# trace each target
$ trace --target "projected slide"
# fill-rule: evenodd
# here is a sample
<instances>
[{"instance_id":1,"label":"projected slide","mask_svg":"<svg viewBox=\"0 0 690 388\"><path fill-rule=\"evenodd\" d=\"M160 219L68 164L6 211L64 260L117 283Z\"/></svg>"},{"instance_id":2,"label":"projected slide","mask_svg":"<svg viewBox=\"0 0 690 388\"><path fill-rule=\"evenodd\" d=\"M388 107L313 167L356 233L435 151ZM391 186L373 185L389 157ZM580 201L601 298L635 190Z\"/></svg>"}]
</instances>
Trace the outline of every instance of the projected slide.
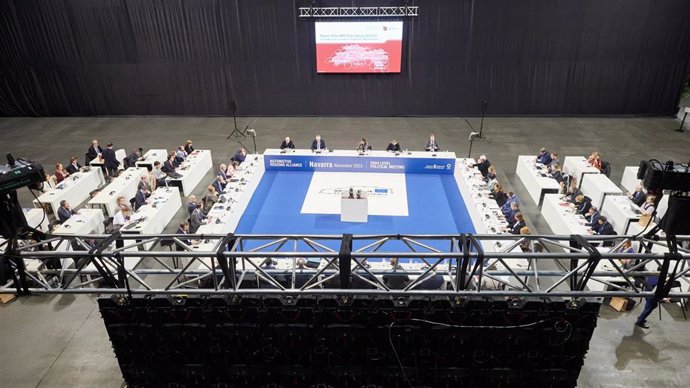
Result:
<instances>
[{"instance_id":1,"label":"projected slide","mask_svg":"<svg viewBox=\"0 0 690 388\"><path fill-rule=\"evenodd\" d=\"M317 73L399 73L401 69L402 37L403 22L315 22L315 29L317 68Z\"/></svg>"}]
</instances>

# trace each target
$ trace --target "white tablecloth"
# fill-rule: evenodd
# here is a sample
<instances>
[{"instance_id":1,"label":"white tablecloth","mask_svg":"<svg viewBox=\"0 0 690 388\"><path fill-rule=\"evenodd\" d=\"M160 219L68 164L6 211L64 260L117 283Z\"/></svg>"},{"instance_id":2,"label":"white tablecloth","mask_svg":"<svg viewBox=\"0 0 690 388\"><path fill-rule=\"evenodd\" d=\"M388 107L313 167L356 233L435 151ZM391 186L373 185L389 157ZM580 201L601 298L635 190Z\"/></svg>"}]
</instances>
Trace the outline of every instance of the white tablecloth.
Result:
<instances>
[{"instance_id":1,"label":"white tablecloth","mask_svg":"<svg viewBox=\"0 0 690 388\"><path fill-rule=\"evenodd\" d=\"M585 174L600 174L600 172L597 168L593 167L588 163L586 158L582 156L569 156L565 157L562 170L566 174L576 177L577 181L578 187L581 187L583 176Z\"/></svg>"},{"instance_id":2,"label":"white tablecloth","mask_svg":"<svg viewBox=\"0 0 690 388\"><path fill-rule=\"evenodd\" d=\"M148 204L141 206L136 212L132 214L130 221L121 228L121 233L136 234L160 234L173 218L182 205L178 189L175 187L164 188L166 187L160 187L148 198ZM145 219L130 228L128 226L141 219Z\"/></svg>"},{"instance_id":3,"label":"white tablecloth","mask_svg":"<svg viewBox=\"0 0 690 388\"><path fill-rule=\"evenodd\" d=\"M88 207L102 210L107 217L113 217L117 211L116 204L116 200L119 196L123 196L128 204L131 198L135 196L141 176L149 172L145 167L139 167L137 168L130 168L122 172L118 177L105 187L92 199L87 204Z\"/></svg>"},{"instance_id":4,"label":"white tablecloth","mask_svg":"<svg viewBox=\"0 0 690 388\"><path fill-rule=\"evenodd\" d=\"M623 193L621 189L604 174L585 174L582 181L580 188L584 195L589 196L592 200L592 204L601 210L604 201L605 196L617 195L622 195Z\"/></svg>"},{"instance_id":5,"label":"white tablecloth","mask_svg":"<svg viewBox=\"0 0 690 388\"><path fill-rule=\"evenodd\" d=\"M97 189L104 184L104 178L101 168L93 168L85 172L79 172L69 176L67 179L58 184L56 188L50 190L38 197L41 203L45 206L47 211L51 213L57 218L57 210L59 209L61 200L67 200L72 207L76 207L89 197L90 192ZM35 208L40 208L39 202L35 199L33 202Z\"/></svg>"},{"instance_id":6,"label":"white tablecloth","mask_svg":"<svg viewBox=\"0 0 690 388\"><path fill-rule=\"evenodd\" d=\"M587 220L571 208L569 203L561 199L561 195L557 194L545 194L541 214L551 229L553 234L558 235L568 235L572 234L587 235L593 234L585 224Z\"/></svg>"},{"instance_id":7,"label":"white tablecloth","mask_svg":"<svg viewBox=\"0 0 690 388\"><path fill-rule=\"evenodd\" d=\"M187 196L190 195L198 184L213 167L213 164L210 150L196 150L186 158L186 159L175 171L183 177L169 180L172 182L181 182L183 195Z\"/></svg>"},{"instance_id":8,"label":"white tablecloth","mask_svg":"<svg viewBox=\"0 0 690 388\"><path fill-rule=\"evenodd\" d=\"M428 158L432 157L445 158L451 158L455 160L456 156L454 152L438 152L416 151L403 151L398 154L407 158ZM359 152L355 150L335 150L331 152L324 151L323 155L334 156L346 156L353 157L360 156ZM383 150L373 150L365 153L365 156L380 157L390 157L396 154L395 153ZM309 149L297 149L286 151L287 153L297 155L310 156L315 154ZM281 155L281 149L266 149L264 153L266 155ZM249 158L251 154L246 157Z\"/></svg>"},{"instance_id":9,"label":"white tablecloth","mask_svg":"<svg viewBox=\"0 0 690 388\"><path fill-rule=\"evenodd\" d=\"M625 166L621 182L621 185L626 191L630 193L634 192L637 186L641 182L637 177L637 173L640 166Z\"/></svg>"},{"instance_id":10,"label":"white tablecloth","mask_svg":"<svg viewBox=\"0 0 690 388\"><path fill-rule=\"evenodd\" d=\"M52 233L56 235L76 235L99 234L104 232L104 216L100 209L93 209L85 208L78 210L79 214L72 215L70 219L66 220L63 224L59 225Z\"/></svg>"},{"instance_id":11,"label":"white tablecloth","mask_svg":"<svg viewBox=\"0 0 690 388\"><path fill-rule=\"evenodd\" d=\"M602 208L601 214L607 217L608 221L612 224L616 233L622 235L627 234L628 228L631 222L637 222L640 218L641 213L638 206L636 205L626 196L621 195L617 196L613 195L614 196L606 196Z\"/></svg>"},{"instance_id":12,"label":"white tablecloth","mask_svg":"<svg viewBox=\"0 0 690 388\"><path fill-rule=\"evenodd\" d=\"M516 168L516 173L529 193L535 204L540 205L542 195L546 193L557 193L560 187L557 181L551 177L544 171L542 170L543 164L538 166L535 162L535 157L528 155L519 155Z\"/></svg>"},{"instance_id":13,"label":"white tablecloth","mask_svg":"<svg viewBox=\"0 0 690 388\"><path fill-rule=\"evenodd\" d=\"M150 170L152 169L155 162L158 161L162 164L167 160L168 151L164 149L151 149L146 152L142 157L142 159L134 163L138 167L145 167Z\"/></svg>"},{"instance_id":14,"label":"white tablecloth","mask_svg":"<svg viewBox=\"0 0 690 388\"><path fill-rule=\"evenodd\" d=\"M28 226L39 230L43 232L49 232L49 226L50 224L48 216L45 213L43 209L35 208L31 208L29 209L23 209L24 213Z\"/></svg>"}]
</instances>

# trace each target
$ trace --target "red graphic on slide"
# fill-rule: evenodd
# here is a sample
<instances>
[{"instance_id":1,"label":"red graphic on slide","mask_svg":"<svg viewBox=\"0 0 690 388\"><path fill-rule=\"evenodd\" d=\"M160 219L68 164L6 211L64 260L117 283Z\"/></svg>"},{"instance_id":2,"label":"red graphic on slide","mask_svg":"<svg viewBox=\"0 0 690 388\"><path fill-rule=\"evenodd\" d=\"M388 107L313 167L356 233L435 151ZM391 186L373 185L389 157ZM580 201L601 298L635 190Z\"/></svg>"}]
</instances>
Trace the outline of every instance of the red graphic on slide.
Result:
<instances>
[{"instance_id":1,"label":"red graphic on slide","mask_svg":"<svg viewBox=\"0 0 690 388\"><path fill-rule=\"evenodd\" d=\"M402 41L396 40L383 43L317 43L317 72L322 73L387 73L400 72L401 62Z\"/></svg>"}]
</instances>

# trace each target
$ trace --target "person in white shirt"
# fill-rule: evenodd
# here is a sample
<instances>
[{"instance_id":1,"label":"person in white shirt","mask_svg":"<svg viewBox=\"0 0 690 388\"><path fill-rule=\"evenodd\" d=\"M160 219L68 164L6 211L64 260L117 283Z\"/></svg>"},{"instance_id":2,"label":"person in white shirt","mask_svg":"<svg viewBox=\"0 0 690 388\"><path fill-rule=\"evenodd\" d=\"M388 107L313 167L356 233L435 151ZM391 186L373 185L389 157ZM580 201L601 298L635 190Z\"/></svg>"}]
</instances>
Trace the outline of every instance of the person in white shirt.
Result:
<instances>
[{"instance_id":1,"label":"person in white shirt","mask_svg":"<svg viewBox=\"0 0 690 388\"><path fill-rule=\"evenodd\" d=\"M129 220L131 215L131 210L127 207L121 207L116 213L113 218L112 224L114 232L118 232ZM119 248L123 247L123 241L117 238L116 243L116 248Z\"/></svg>"},{"instance_id":2,"label":"person in white shirt","mask_svg":"<svg viewBox=\"0 0 690 388\"><path fill-rule=\"evenodd\" d=\"M151 172L154 177L155 177L157 187L158 186L165 186L165 179L168 175L166 173L162 171L160 161L156 161Z\"/></svg>"}]
</instances>

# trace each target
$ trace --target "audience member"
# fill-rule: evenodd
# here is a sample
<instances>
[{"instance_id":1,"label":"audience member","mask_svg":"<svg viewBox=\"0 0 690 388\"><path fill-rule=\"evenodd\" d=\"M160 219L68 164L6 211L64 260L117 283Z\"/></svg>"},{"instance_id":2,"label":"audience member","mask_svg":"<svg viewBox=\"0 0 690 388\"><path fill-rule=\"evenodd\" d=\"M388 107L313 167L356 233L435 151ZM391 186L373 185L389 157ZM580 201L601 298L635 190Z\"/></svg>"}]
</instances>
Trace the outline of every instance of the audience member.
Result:
<instances>
[{"instance_id":1,"label":"audience member","mask_svg":"<svg viewBox=\"0 0 690 388\"><path fill-rule=\"evenodd\" d=\"M190 216L190 233L195 234L198 229L208 218L204 213L204 209L203 202L197 202L195 207Z\"/></svg>"},{"instance_id":2,"label":"audience member","mask_svg":"<svg viewBox=\"0 0 690 388\"><path fill-rule=\"evenodd\" d=\"M185 144L184 146L184 150L188 155L194 152L195 149L194 149L193 145L192 140L188 139Z\"/></svg>"},{"instance_id":3,"label":"audience member","mask_svg":"<svg viewBox=\"0 0 690 388\"><path fill-rule=\"evenodd\" d=\"M596 234L601 235L614 235L616 234L611 223L608 222L607 217L603 216L600 216L597 221L597 224L592 227L592 229Z\"/></svg>"},{"instance_id":4,"label":"audience member","mask_svg":"<svg viewBox=\"0 0 690 388\"><path fill-rule=\"evenodd\" d=\"M138 190L135 196L134 209L136 212L139 208L147 203L147 198L150 194L151 193L147 191L145 186L140 185Z\"/></svg>"},{"instance_id":5,"label":"audience member","mask_svg":"<svg viewBox=\"0 0 690 388\"><path fill-rule=\"evenodd\" d=\"M226 186L223 182L222 176L218 175L210 187L214 188L218 193L219 193L223 192Z\"/></svg>"},{"instance_id":6,"label":"audience member","mask_svg":"<svg viewBox=\"0 0 690 388\"><path fill-rule=\"evenodd\" d=\"M325 150L327 146L326 147L326 142L322 139L320 135L316 135L315 138L312 143L311 148L312 151L316 151Z\"/></svg>"},{"instance_id":7,"label":"audience member","mask_svg":"<svg viewBox=\"0 0 690 388\"><path fill-rule=\"evenodd\" d=\"M535 160L537 164L538 163L548 166L552 160L551 155L546 149L546 148L542 147L539 152L539 155L538 155Z\"/></svg>"},{"instance_id":8,"label":"audience member","mask_svg":"<svg viewBox=\"0 0 690 388\"><path fill-rule=\"evenodd\" d=\"M165 179L167 175L162 170L160 161L155 161L151 173L155 179L156 185L157 186L164 186L167 184L166 183Z\"/></svg>"},{"instance_id":9,"label":"audience member","mask_svg":"<svg viewBox=\"0 0 690 388\"><path fill-rule=\"evenodd\" d=\"M125 169L136 166L136 162L140 160L142 156L139 148L134 148L131 153L131 154L127 156L124 162L124 166L123 166Z\"/></svg>"},{"instance_id":10,"label":"audience member","mask_svg":"<svg viewBox=\"0 0 690 388\"><path fill-rule=\"evenodd\" d=\"M113 229L113 232L117 232L129 221L131 214L131 210L127 207L118 210L113 217L112 225ZM116 248L123 248L124 244L123 240L117 238L116 243Z\"/></svg>"},{"instance_id":11,"label":"audience member","mask_svg":"<svg viewBox=\"0 0 690 388\"><path fill-rule=\"evenodd\" d=\"M169 153L168 158L164 163L162 169L163 172L172 177L176 174L175 158L175 154L173 153Z\"/></svg>"},{"instance_id":12,"label":"audience member","mask_svg":"<svg viewBox=\"0 0 690 388\"><path fill-rule=\"evenodd\" d=\"M226 164L222 163L224 164L220 164L219 169L219 173L216 175L221 178L221 183L222 181L223 185L227 185L227 183L230 179L230 176L228 172L228 168Z\"/></svg>"},{"instance_id":13,"label":"audience member","mask_svg":"<svg viewBox=\"0 0 690 388\"><path fill-rule=\"evenodd\" d=\"M86 164L90 163L90 162L98 157L102 156L103 150L98 144L98 140L94 139L86 154L87 158Z\"/></svg>"},{"instance_id":14,"label":"audience member","mask_svg":"<svg viewBox=\"0 0 690 388\"><path fill-rule=\"evenodd\" d=\"M501 184L497 183L494 187L494 188L492 192L494 199L499 207L502 207L506 202L508 198L508 195L504 192Z\"/></svg>"},{"instance_id":15,"label":"audience member","mask_svg":"<svg viewBox=\"0 0 690 388\"><path fill-rule=\"evenodd\" d=\"M496 178L497 172L495 167L493 166L489 166L486 178L488 183L487 184L489 190L492 191L494 186L499 183L498 182Z\"/></svg>"},{"instance_id":16,"label":"audience member","mask_svg":"<svg viewBox=\"0 0 690 388\"><path fill-rule=\"evenodd\" d=\"M146 193L148 198L149 195L150 197L151 192L153 191L149 183L147 175L142 175L139 180L138 187L139 191L143 189Z\"/></svg>"},{"instance_id":17,"label":"audience member","mask_svg":"<svg viewBox=\"0 0 690 388\"><path fill-rule=\"evenodd\" d=\"M646 215L651 215L654 213L655 209L655 204L656 196L654 195L647 195L645 201L640 207L641 212Z\"/></svg>"},{"instance_id":18,"label":"audience member","mask_svg":"<svg viewBox=\"0 0 690 388\"><path fill-rule=\"evenodd\" d=\"M513 192L509 192L507 196L506 202L505 202L501 208L502 211L504 215L505 214L509 212L511 208L511 204L515 201L518 205L520 204L520 200L518 196Z\"/></svg>"},{"instance_id":19,"label":"audience member","mask_svg":"<svg viewBox=\"0 0 690 388\"><path fill-rule=\"evenodd\" d=\"M558 154L556 153L551 153L551 161L548 165L548 171L551 172L551 169L552 171L554 165L559 165L560 163L559 159L558 158Z\"/></svg>"},{"instance_id":20,"label":"audience member","mask_svg":"<svg viewBox=\"0 0 690 388\"><path fill-rule=\"evenodd\" d=\"M209 185L207 188L207 193L205 197L204 196L205 202L204 208L209 209L218 202L219 198L219 193L213 185Z\"/></svg>"},{"instance_id":21,"label":"audience member","mask_svg":"<svg viewBox=\"0 0 690 388\"><path fill-rule=\"evenodd\" d=\"M175 233L177 235L186 235L190 233L189 222L184 221L179 224L178 228ZM173 257L173 268L180 268L180 257ZM177 239L182 243L187 245L191 245L192 241L185 238L181 237ZM185 247L179 243L175 243L175 251L184 251Z\"/></svg>"},{"instance_id":22,"label":"audience member","mask_svg":"<svg viewBox=\"0 0 690 388\"><path fill-rule=\"evenodd\" d=\"M78 159L74 156L73 155L70 159L70 163L66 168L69 173L70 174L74 174L80 171L80 170L82 166L78 163Z\"/></svg>"},{"instance_id":23,"label":"audience member","mask_svg":"<svg viewBox=\"0 0 690 388\"><path fill-rule=\"evenodd\" d=\"M575 198L575 202L574 205L577 212L578 213L584 216L584 215L588 213L592 205L591 202L591 198L582 194L580 194Z\"/></svg>"},{"instance_id":24,"label":"audience member","mask_svg":"<svg viewBox=\"0 0 690 388\"><path fill-rule=\"evenodd\" d=\"M646 200L646 194L644 191L642 186L638 184L636 187L634 192L629 194L628 196L631 200L634 203L638 206L642 206L642 204L644 204Z\"/></svg>"},{"instance_id":25,"label":"audience member","mask_svg":"<svg viewBox=\"0 0 690 388\"><path fill-rule=\"evenodd\" d=\"M520 232L522 228L526 227L526 223L522 214L518 212L514 214L514 218L515 222L510 226L509 233L512 234L520 234Z\"/></svg>"},{"instance_id":26,"label":"audience member","mask_svg":"<svg viewBox=\"0 0 690 388\"><path fill-rule=\"evenodd\" d=\"M386 149L386 151L399 152L401 151L401 147L397 140L392 140L389 144Z\"/></svg>"},{"instance_id":27,"label":"audience member","mask_svg":"<svg viewBox=\"0 0 690 388\"><path fill-rule=\"evenodd\" d=\"M507 222L509 226L512 225L517 222L515 218L516 214L520 213L519 203L517 202L510 202L510 206L507 212L504 213Z\"/></svg>"},{"instance_id":28,"label":"audience member","mask_svg":"<svg viewBox=\"0 0 690 388\"><path fill-rule=\"evenodd\" d=\"M587 226L594 226L598 225L598 222L597 222L601 215L597 207L593 206L591 206L588 211L584 216L587 222L587 223L584 224Z\"/></svg>"},{"instance_id":29,"label":"audience member","mask_svg":"<svg viewBox=\"0 0 690 388\"><path fill-rule=\"evenodd\" d=\"M183 146L179 145L181 146L178 146L175 152L175 161L177 166L178 166L187 158L188 154L185 150Z\"/></svg>"},{"instance_id":30,"label":"audience member","mask_svg":"<svg viewBox=\"0 0 690 388\"><path fill-rule=\"evenodd\" d=\"M105 150L103 150L102 155L104 162L104 167L106 171L108 176L113 177L117 176L117 173L120 163L117 159L115 152L113 149L113 144L109 142L107 145Z\"/></svg>"},{"instance_id":31,"label":"audience member","mask_svg":"<svg viewBox=\"0 0 690 388\"><path fill-rule=\"evenodd\" d=\"M596 168L601 171L602 167L601 155L597 152L595 151L589 156L587 160L590 165Z\"/></svg>"},{"instance_id":32,"label":"audience member","mask_svg":"<svg viewBox=\"0 0 690 388\"><path fill-rule=\"evenodd\" d=\"M58 217L59 223L62 224L69 219L70 219L73 214L78 214L78 212L72 209L67 201L68 200L61 200L60 202L60 206L57 213Z\"/></svg>"},{"instance_id":33,"label":"audience member","mask_svg":"<svg viewBox=\"0 0 690 388\"><path fill-rule=\"evenodd\" d=\"M194 210L196 207L196 196L194 195L190 195L188 198L187 210L190 215Z\"/></svg>"},{"instance_id":34,"label":"audience member","mask_svg":"<svg viewBox=\"0 0 690 388\"><path fill-rule=\"evenodd\" d=\"M57 163L55 172L56 182L59 183L66 179L70 174L69 172L65 170L63 164L61 163Z\"/></svg>"},{"instance_id":35,"label":"audience member","mask_svg":"<svg viewBox=\"0 0 690 388\"><path fill-rule=\"evenodd\" d=\"M116 199L116 207L121 210L122 209L128 209L130 208L127 203L126 198L123 196L118 196Z\"/></svg>"},{"instance_id":36,"label":"audience member","mask_svg":"<svg viewBox=\"0 0 690 388\"><path fill-rule=\"evenodd\" d=\"M571 177L570 180L565 196L566 201L573 203L575 203L578 196L582 195L582 193L579 189L577 184L577 180L575 177Z\"/></svg>"},{"instance_id":37,"label":"audience member","mask_svg":"<svg viewBox=\"0 0 690 388\"><path fill-rule=\"evenodd\" d=\"M247 154L247 152L245 148L240 148L231 159L232 162L236 162L239 164L243 163L245 161Z\"/></svg>"},{"instance_id":38,"label":"audience member","mask_svg":"<svg viewBox=\"0 0 690 388\"><path fill-rule=\"evenodd\" d=\"M280 148L281 150L286 149L294 149L295 147L294 143L293 142L289 136L288 135L281 143Z\"/></svg>"},{"instance_id":39,"label":"audience member","mask_svg":"<svg viewBox=\"0 0 690 388\"><path fill-rule=\"evenodd\" d=\"M560 184L558 185L563 184L564 186L564 180L565 180L563 175L558 164L554 164L556 165L552 165L551 171L552 177Z\"/></svg>"},{"instance_id":40,"label":"audience member","mask_svg":"<svg viewBox=\"0 0 690 388\"><path fill-rule=\"evenodd\" d=\"M425 150L428 151L434 152L438 151L440 147L439 146L434 134L432 133L430 136L428 141L425 147Z\"/></svg>"},{"instance_id":41,"label":"audience member","mask_svg":"<svg viewBox=\"0 0 690 388\"><path fill-rule=\"evenodd\" d=\"M365 152L373 149L372 148L369 144L368 144L366 139L365 138L361 138L359 142L357 147L357 151Z\"/></svg>"}]
</instances>

